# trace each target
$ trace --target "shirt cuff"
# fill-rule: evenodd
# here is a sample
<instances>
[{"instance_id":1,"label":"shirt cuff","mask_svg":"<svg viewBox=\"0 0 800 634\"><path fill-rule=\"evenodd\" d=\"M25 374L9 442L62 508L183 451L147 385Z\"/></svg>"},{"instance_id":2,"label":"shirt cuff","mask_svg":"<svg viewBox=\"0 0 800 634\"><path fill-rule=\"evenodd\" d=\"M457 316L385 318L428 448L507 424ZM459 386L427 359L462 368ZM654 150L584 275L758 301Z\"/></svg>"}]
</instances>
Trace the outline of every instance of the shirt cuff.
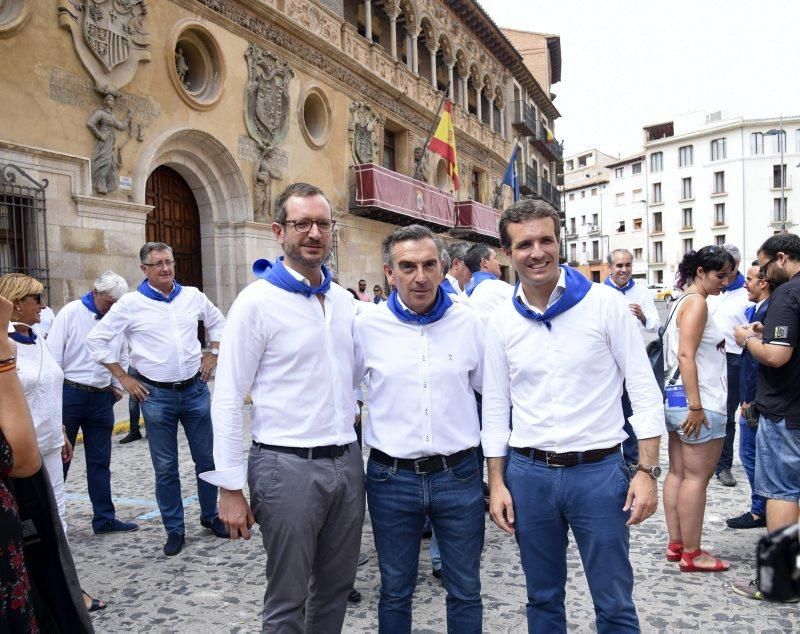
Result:
<instances>
[{"instance_id":1,"label":"shirt cuff","mask_svg":"<svg viewBox=\"0 0 800 634\"><path fill-rule=\"evenodd\" d=\"M487 458L504 457L507 455L509 446L510 429L508 433L500 434L494 433L490 434L485 432L481 433L481 440L484 456Z\"/></svg>"},{"instance_id":2,"label":"shirt cuff","mask_svg":"<svg viewBox=\"0 0 800 634\"><path fill-rule=\"evenodd\" d=\"M247 467L244 463L240 466L204 472L199 475L201 479L211 484L230 491L243 490L247 480Z\"/></svg>"}]
</instances>

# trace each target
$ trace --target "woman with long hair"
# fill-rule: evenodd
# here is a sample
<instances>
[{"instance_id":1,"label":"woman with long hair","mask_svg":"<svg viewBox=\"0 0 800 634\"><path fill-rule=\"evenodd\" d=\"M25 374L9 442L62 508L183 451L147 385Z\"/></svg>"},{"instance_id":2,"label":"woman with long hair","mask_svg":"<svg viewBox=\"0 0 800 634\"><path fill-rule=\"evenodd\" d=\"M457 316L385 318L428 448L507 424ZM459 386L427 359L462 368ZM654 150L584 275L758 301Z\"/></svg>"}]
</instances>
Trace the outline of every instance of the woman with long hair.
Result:
<instances>
[{"instance_id":1,"label":"woman with long hair","mask_svg":"<svg viewBox=\"0 0 800 634\"><path fill-rule=\"evenodd\" d=\"M727 386L724 335L709 314L706 298L721 292L735 264L731 255L723 247L708 246L686 254L679 266L676 286L685 292L675 305L665 334L666 424L669 435L669 471L665 479L663 497L669 540L666 557L670 561L678 561L682 572L720 572L728 569L729 564L701 548L701 541L707 487L721 453L726 433Z\"/></svg>"}]
</instances>

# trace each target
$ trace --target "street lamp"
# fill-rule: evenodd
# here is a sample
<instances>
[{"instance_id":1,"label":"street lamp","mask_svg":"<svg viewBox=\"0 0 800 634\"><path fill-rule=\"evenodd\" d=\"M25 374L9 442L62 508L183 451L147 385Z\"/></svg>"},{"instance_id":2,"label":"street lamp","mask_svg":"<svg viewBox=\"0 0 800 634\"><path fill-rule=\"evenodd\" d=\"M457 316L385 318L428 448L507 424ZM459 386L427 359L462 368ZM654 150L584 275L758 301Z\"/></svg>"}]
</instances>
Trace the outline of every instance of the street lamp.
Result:
<instances>
[{"instance_id":1,"label":"street lamp","mask_svg":"<svg viewBox=\"0 0 800 634\"><path fill-rule=\"evenodd\" d=\"M780 119L780 125L779 129L772 129L764 133L764 136L773 136L778 135L779 148L780 152L780 167L781 189L781 196L779 208L781 211L781 231L786 232L786 221L787 209L784 190L785 186L785 178L784 151L784 141L785 139L781 114Z\"/></svg>"}]
</instances>

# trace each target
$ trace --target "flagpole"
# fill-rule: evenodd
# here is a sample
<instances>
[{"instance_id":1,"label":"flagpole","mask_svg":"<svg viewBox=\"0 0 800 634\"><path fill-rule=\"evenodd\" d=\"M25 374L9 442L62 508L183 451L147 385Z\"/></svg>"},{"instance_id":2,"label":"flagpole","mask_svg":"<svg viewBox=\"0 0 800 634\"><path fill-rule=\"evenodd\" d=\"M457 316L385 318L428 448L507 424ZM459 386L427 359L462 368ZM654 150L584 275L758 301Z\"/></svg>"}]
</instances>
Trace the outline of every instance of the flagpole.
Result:
<instances>
[{"instance_id":1,"label":"flagpole","mask_svg":"<svg viewBox=\"0 0 800 634\"><path fill-rule=\"evenodd\" d=\"M426 139L422 147L424 153L428 151L428 145L433 135L438 124L439 116L445 102L448 99L450 83L449 81L444 91L444 95L439 105L433 120L433 123L429 131ZM421 157L420 161L416 162L416 166L412 175L412 180L416 180L421 163L422 157Z\"/></svg>"}]
</instances>

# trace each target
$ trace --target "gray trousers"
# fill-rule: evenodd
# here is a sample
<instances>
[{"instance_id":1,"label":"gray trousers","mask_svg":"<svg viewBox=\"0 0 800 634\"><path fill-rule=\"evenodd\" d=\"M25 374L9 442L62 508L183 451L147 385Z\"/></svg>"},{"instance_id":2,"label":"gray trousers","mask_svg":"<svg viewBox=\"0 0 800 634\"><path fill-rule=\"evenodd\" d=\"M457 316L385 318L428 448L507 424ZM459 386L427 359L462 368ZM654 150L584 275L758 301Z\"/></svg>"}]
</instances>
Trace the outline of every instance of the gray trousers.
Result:
<instances>
[{"instance_id":1,"label":"gray trousers","mask_svg":"<svg viewBox=\"0 0 800 634\"><path fill-rule=\"evenodd\" d=\"M262 615L262 632L286 634L299 633L341 633L347 606L347 598L355 579L365 508L363 460L358 446L354 441L340 458L309 459L252 446L249 452L248 480L254 517L260 528L267 557L266 568L267 584Z\"/></svg>"}]
</instances>

